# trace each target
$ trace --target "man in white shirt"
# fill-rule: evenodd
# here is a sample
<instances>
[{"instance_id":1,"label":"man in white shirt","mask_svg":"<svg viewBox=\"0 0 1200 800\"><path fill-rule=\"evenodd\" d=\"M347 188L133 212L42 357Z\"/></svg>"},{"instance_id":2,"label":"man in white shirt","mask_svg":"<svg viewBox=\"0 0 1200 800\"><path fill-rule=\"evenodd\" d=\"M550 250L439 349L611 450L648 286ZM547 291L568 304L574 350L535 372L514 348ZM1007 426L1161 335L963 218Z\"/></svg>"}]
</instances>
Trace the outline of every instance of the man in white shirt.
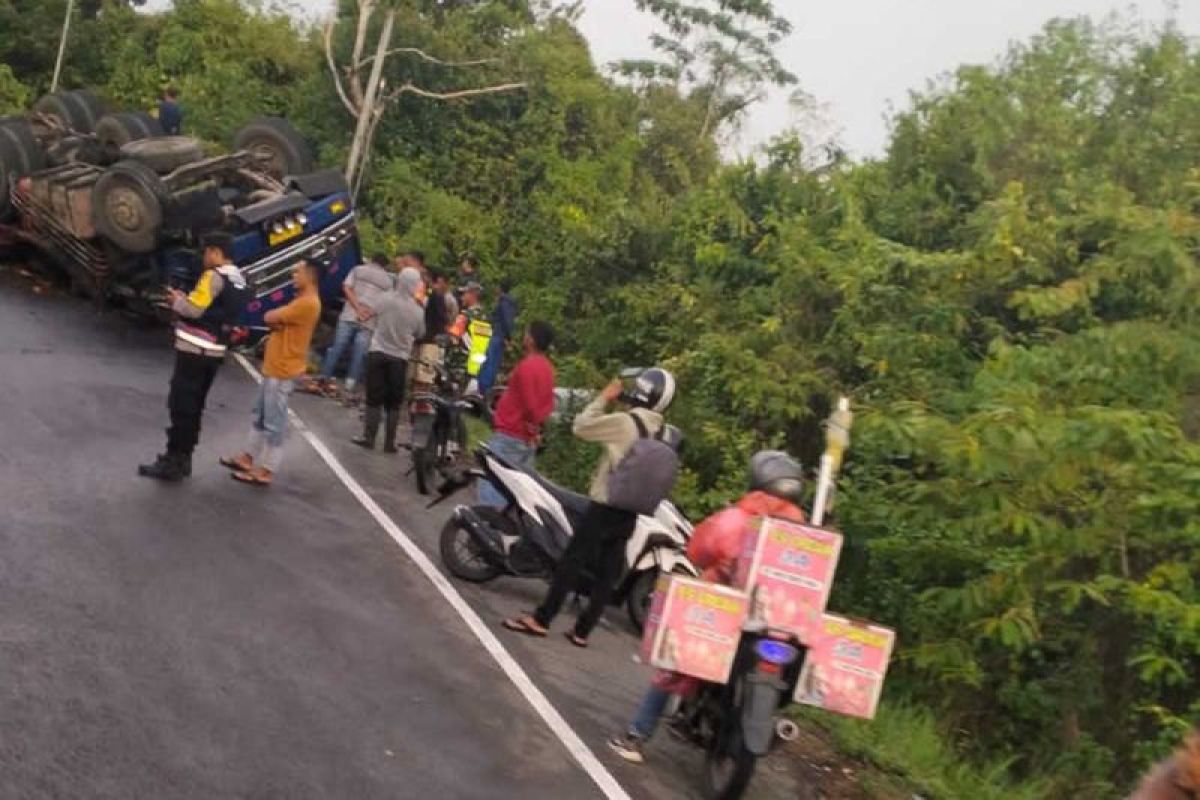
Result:
<instances>
[{"instance_id":1,"label":"man in white shirt","mask_svg":"<svg viewBox=\"0 0 1200 800\"><path fill-rule=\"evenodd\" d=\"M375 313L373 305L382 295L393 290L396 276L388 269L388 260L385 255L377 254L370 261L354 268L343 282L343 289L346 301L338 321L334 341L325 354L319 378L324 382L332 381L336 369L347 347L351 347L351 360L345 382L345 389L351 393L362 380L365 368L366 358L375 324Z\"/></svg>"}]
</instances>

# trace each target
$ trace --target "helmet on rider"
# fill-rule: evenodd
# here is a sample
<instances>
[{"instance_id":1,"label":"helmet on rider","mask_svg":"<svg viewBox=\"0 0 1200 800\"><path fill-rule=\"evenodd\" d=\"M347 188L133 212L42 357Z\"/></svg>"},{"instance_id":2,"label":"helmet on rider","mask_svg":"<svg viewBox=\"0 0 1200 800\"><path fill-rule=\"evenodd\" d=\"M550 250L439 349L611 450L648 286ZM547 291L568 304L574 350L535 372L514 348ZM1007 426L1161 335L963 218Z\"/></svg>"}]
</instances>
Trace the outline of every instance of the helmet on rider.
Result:
<instances>
[{"instance_id":1,"label":"helmet on rider","mask_svg":"<svg viewBox=\"0 0 1200 800\"><path fill-rule=\"evenodd\" d=\"M674 400L676 384L674 376L665 369L654 367L643 371L637 376L632 387L621 394L621 399L633 407L645 408L663 414Z\"/></svg>"},{"instance_id":2,"label":"helmet on rider","mask_svg":"<svg viewBox=\"0 0 1200 800\"><path fill-rule=\"evenodd\" d=\"M750 491L761 491L792 503L796 505L800 504L803 488L803 475L801 463L783 451L773 450L764 450L755 454L749 463Z\"/></svg>"}]
</instances>

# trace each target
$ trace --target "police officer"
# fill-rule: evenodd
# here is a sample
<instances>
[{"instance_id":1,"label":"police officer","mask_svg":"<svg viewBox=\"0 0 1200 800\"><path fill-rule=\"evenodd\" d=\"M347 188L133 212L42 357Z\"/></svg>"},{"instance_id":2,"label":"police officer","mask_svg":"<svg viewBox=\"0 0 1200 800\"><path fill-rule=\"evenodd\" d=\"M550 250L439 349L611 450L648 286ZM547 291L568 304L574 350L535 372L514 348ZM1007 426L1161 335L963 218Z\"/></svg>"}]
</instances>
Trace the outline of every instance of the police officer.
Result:
<instances>
[{"instance_id":1,"label":"police officer","mask_svg":"<svg viewBox=\"0 0 1200 800\"><path fill-rule=\"evenodd\" d=\"M166 451L152 463L139 465L138 472L141 476L175 483L191 475L192 454L198 442L202 417L208 393L225 356L231 333L250 297L250 289L240 270L232 263L233 239L229 234L213 233L202 239L202 273L193 290L186 294L174 288L168 290L169 303L177 318L174 332L175 362L167 403L170 418Z\"/></svg>"}]
</instances>

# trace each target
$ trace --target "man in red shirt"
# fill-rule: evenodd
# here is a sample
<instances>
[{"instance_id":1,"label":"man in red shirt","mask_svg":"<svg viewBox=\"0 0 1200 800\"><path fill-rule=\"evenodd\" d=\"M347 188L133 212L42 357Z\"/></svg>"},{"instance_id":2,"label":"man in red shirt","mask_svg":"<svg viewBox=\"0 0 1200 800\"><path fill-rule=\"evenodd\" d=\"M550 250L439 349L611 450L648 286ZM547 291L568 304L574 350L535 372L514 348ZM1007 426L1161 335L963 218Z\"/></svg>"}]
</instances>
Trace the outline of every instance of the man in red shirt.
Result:
<instances>
[{"instance_id":1,"label":"man in red shirt","mask_svg":"<svg viewBox=\"0 0 1200 800\"><path fill-rule=\"evenodd\" d=\"M498 404L493 421L494 432L487 445L497 455L515 466L533 469L542 426L554 409L554 368L546 354L553 341L553 329L547 322L535 321L527 327L523 340L524 356L511 373L505 390ZM482 504L503 508L508 505L508 499L487 480L479 484L479 499Z\"/></svg>"}]
</instances>

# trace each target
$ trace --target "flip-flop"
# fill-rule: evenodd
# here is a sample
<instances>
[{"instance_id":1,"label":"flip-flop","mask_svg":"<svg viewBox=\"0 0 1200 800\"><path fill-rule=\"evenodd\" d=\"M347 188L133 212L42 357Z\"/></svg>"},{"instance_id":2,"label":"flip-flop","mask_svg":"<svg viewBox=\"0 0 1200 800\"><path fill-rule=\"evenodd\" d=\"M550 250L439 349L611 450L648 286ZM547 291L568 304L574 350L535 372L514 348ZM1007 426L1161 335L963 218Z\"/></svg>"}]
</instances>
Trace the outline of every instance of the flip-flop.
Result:
<instances>
[{"instance_id":1,"label":"flip-flop","mask_svg":"<svg viewBox=\"0 0 1200 800\"><path fill-rule=\"evenodd\" d=\"M245 464L240 463L237 458L222 457L218 460L220 465L236 472L244 472L248 469ZM250 468L254 468L252 464Z\"/></svg>"},{"instance_id":2,"label":"flip-flop","mask_svg":"<svg viewBox=\"0 0 1200 800\"><path fill-rule=\"evenodd\" d=\"M231 478L242 483L262 488L269 487L272 483L271 479L264 479L253 473L241 471L236 471L231 474Z\"/></svg>"},{"instance_id":3,"label":"flip-flop","mask_svg":"<svg viewBox=\"0 0 1200 800\"><path fill-rule=\"evenodd\" d=\"M513 632L537 638L543 638L547 636L547 631L540 631L532 627L522 618L517 618L513 619L504 619L501 624L506 629Z\"/></svg>"},{"instance_id":4,"label":"flip-flop","mask_svg":"<svg viewBox=\"0 0 1200 800\"><path fill-rule=\"evenodd\" d=\"M564 637L574 646L585 650L588 646L588 640L578 636L573 631L568 631L564 633Z\"/></svg>"}]
</instances>

